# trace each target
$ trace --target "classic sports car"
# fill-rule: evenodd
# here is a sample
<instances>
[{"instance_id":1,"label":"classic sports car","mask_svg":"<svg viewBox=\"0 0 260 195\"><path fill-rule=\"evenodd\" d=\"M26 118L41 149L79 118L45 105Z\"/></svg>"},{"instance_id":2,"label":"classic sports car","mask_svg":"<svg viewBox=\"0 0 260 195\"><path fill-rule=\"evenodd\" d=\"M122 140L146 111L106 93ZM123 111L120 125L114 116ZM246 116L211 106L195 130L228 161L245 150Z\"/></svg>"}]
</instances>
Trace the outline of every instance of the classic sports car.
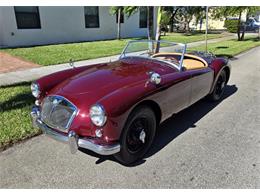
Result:
<instances>
[{"instance_id":1,"label":"classic sports car","mask_svg":"<svg viewBox=\"0 0 260 195\"><path fill-rule=\"evenodd\" d=\"M226 59L200 52L186 53L186 44L159 41L138 40L140 41L130 41L125 48L117 61L73 68L48 75L32 83L31 87L32 93L37 99L31 113L34 125L38 127L45 133L54 139L68 143L73 154L81 147L102 155L114 155L122 164L130 164L143 157L153 142L156 130L159 124L174 114L186 108L206 96L214 101L220 100L230 76L231 67Z\"/></svg>"}]
</instances>

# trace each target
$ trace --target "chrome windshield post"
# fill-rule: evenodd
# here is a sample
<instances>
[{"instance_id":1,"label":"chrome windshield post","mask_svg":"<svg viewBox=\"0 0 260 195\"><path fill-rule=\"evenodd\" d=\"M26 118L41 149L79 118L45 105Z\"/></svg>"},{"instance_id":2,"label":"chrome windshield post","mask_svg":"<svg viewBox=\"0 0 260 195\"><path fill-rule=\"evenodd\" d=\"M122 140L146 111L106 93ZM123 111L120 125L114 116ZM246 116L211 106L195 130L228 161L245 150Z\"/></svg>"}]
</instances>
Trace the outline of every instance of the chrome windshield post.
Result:
<instances>
[{"instance_id":1,"label":"chrome windshield post","mask_svg":"<svg viewBox=\"0 0 260 195\"><path fill-rule=\"evenodd\" d=\"M180 61L180 71L183 70L183 62L186 51L187 46L188 45L184 44L184 47Z\"/></svg>"},{"instance_id":2,"label":"chrome windshield post","mask_svg":"<svg viewBox=\"0 0 260 195\"><path fill-rule=\"evenodd\" d=\"M119 57L119 59L123 59L121 58L125 57L125 52L128 46L132 41L129 41L124 48Z\"/></svg>"}]
</instances>

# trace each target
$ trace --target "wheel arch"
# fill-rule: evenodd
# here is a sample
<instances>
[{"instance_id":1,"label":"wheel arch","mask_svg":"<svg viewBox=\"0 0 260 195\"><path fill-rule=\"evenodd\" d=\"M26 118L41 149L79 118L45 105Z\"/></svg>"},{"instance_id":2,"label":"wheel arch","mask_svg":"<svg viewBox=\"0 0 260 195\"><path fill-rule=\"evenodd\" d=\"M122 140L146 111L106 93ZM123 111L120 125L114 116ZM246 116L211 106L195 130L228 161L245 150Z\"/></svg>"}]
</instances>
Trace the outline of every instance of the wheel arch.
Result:
<instances>
[{"instance_id":1,"label":"wheel arch","mask_svg":"<svg viewBox=\"0 0 260 195\"><path fill-rule=\"evenodd\" d=\"M227 72L226 73L226 78L227 76L226 83L229 81L230 75L230 68L227 66L226 65L223 69L223 71Z\"/></svg>"},{"instance_id":2,"label":"wheel arch","mask_svg":"<svg viewBox=\"0 0 260 195\"><path fill-rule=\"evenodd\" d=\"M132 111L134 110L138 107L142 106L146 106L150 107L153 111L156 117L156 121L157 125L159 125L161 121L162 116L162 112L160 107L159 104L152 100L144 100L135 105L130 113L134 112Z\"/></svg>"},{"instance_id":3,"label":"wheel arch","mask_svg":"<svg viewBox=\"0 0 260 195\"><path fill-rule=\"evenodd\" d=\"M212 93L218 79L222 71L225 71L226 73L227 78L226 83L228 82L230 77L231 71L230 67L231 66L228 65L224 66L219 70L217 75L214 79L214 81L209 94L211 94Z\"/></svg>"}]
</instances>

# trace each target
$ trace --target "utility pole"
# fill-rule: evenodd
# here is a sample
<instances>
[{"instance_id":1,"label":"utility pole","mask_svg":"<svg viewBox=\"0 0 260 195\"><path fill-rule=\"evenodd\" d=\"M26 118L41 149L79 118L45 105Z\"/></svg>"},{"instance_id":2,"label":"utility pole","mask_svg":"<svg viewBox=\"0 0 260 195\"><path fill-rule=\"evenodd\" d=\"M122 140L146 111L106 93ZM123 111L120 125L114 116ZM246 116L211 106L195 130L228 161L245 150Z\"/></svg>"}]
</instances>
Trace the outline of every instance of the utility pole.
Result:
<instances>
[{"instance_id":1,"label":"utility pole","mask_svg":"<svg viewBox=\"0 0 260 195\"><path fill-rule=\"evenodd\" d=\"M207 45L208 45L207 41L208 27L208 6L206 6L206 24L205 37L205 49L206 53L208 50Z\"/></svg>"}]
</instances>

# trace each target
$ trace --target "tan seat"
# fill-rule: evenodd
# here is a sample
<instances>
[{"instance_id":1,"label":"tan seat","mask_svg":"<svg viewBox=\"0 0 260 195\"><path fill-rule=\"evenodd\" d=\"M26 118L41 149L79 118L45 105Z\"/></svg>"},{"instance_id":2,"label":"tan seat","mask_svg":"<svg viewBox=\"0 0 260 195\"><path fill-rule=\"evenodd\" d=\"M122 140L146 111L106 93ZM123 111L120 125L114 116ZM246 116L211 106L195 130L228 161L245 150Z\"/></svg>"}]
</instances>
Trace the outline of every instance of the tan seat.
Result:
<instances>
[{"instance_id":1,"label":"tan seat","mask_svg":"<svg viewBox=\"0 0 260 195\"><path fill-rule=\"evenodd\" d=\"M202 62L198 60L192 59L184 59L183 62L183 67L185 67L187 71L188 70L199 69L204 68L207 66Z\"/></svg>"},{"instance_id":2,"label":"tan seat","mask_svg":"<svg viewBox=\"0 0 260 195\"><path fill-rule=\"evenodd\" d=\"M199 69L204 68L208 66L207 62L202 58L195 55L187 54L186 55L185 53L184 58L188 58L187 57L190 59L184 59L183 61L183 65L186 69L187 70ZM183 54L179 53L172 53L164 52L162 53L157 53L153 55L152 56L152 57L157 58L161 58L163 60L164 57L165 59L165 56L176 56L176 55L180 56Z\"/></svg>"}]
</instances>

